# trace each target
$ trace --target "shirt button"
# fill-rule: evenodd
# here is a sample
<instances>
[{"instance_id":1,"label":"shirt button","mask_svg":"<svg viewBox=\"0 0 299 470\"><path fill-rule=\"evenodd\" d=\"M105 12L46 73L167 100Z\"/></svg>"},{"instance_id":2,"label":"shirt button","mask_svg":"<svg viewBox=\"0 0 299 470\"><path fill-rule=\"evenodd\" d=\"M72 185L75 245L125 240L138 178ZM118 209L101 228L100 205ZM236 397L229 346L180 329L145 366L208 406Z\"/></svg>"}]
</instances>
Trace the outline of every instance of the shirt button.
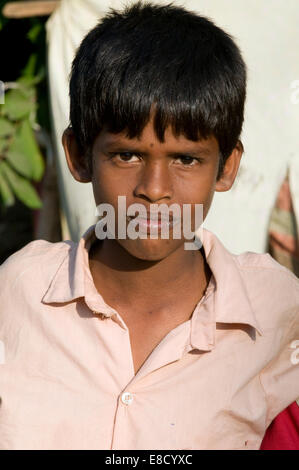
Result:
<instances>
[{"instance_id":1,"label":"shirt button","mask_svg":"<svg viewBox=\"0 0 299 470\"><path fill-rule=\"evenodd\" d=\"M133 399L133 398L132 394L128 392L124 392L121 396L121 400L124 404L129 405L132 403Z\"/></svg>"}]
</instances>

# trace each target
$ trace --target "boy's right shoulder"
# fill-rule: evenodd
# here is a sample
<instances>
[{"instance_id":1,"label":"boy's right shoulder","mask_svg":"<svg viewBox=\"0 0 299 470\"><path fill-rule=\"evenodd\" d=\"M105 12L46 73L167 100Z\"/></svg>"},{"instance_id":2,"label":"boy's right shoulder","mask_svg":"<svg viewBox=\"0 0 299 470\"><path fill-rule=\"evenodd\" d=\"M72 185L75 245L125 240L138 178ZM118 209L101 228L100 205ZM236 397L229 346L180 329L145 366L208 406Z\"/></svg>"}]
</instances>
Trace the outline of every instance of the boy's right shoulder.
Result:
<instances>
[{"instance_id":1,"label":"boy's right shoulder","mask_svg":"<svg viewBox=\"0 0 299 470\"><path fill-rule=\"evenodd\" d=\"M5 284L13 285L16 280L25 277L33 277L40 282L47 282L55 273L61 264L69 254L71 250L75 250L77 243L69 240L58 242L49 242L45 240L34 240L7 258L0 266L0 281L3 288Z\"/></svg>"}]
</instances>

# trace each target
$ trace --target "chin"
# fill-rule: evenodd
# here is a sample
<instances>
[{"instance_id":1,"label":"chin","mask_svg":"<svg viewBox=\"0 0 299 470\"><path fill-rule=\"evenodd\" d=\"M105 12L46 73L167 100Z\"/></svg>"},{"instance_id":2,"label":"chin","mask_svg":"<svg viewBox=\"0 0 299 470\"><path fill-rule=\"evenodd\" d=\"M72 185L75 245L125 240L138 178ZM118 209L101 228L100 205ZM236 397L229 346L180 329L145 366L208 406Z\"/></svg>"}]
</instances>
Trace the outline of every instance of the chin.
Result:
<instances>
[{"instance_id":1,"label":"chin","mask_svg":"<svg viewBox=\"0 0 299 470\"><path fill-rule=\"evenodd\" d=\"M123 240L119 241L122 247L132 256L138 259L148 261L159 261L166 258L183 245L184 241L180 240L165 240L159 239L155 240L151 239L146 240L138 239L136 240Z\"/></svg>"}]
</instances>

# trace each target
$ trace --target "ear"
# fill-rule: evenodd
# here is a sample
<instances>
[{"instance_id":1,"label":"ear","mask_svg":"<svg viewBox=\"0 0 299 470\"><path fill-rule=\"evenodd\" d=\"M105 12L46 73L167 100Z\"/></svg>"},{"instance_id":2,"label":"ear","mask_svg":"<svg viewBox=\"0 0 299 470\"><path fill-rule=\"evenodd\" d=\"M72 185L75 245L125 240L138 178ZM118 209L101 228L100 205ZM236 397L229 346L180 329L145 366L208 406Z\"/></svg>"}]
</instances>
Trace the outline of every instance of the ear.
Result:
<instances>
[{"instance_id":1,"label":"ear","mask_svg":"<svg viewBox=\"0 0 299 470\"><path fill-rule=\"evenodd\" d=\"M216 183L215 190L219 192L224 192L230 190L235 180L237 174L244 149L242 142L239 139L230 156L226 160L221 177L219 179Z\"/></svg>"},{"instance_id":2,"label":"ear","mask_svg":"<svg viewBox=\"0 0 299 470\"><path fill-rule=\"evenodd\" d=\"M89 157L83 154L80 150L74 133L71 128L67 128L64 132L62 138L62 145L63 145L68 167L75 180L84 183L90 182L92 177L89 166L89 162L87 160Z\"/></svg>"}]
</instances>

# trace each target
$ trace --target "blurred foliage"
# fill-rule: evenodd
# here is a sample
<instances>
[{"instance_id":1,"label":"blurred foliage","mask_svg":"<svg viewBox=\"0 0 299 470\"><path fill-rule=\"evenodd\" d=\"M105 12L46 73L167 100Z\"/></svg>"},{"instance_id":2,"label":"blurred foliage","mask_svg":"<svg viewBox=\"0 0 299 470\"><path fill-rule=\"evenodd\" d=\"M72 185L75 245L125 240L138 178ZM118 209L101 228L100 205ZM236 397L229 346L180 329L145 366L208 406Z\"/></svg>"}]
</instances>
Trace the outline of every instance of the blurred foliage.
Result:
<instances>
[{"instance_id":1,"label":"blurred foliage","mask_svg":"<svg viewBox=\"0 0 299 470\"><path fill-rule=\"evenodd\" d=\"M13 205L16 198L23 202L29 208L36 209L41 207L41 201L33 183L40 181L44 173L44 160L35 137L35 132L39 127L50 130L48 96L46 74L46 59L45 18L7 19L0 13L0 45L2 52L2 63L5 67L1 73L0 80L6 83L5 103L0 105L0 207L5 208ZM0 0L0 12L7 1Z\"/></svg>"},{"instance_id":2,"label":"blurred foliage","mask_svg":"<svg viewBox=\"0 0 299 470\"><path fill-rule=\"evenodd\" d=\"M16 88L9 89L5 95L5 104L0 106L0 191L2 202L5 206L11 206L15 201L14 196L18 197L24 204L33 209L41 208L41 201L36 191L30 181L38 181L42 178L44 170L44 161L35 139L33 128L36 122L36 92L34 84L36 80L32 81L23 77L15 83Z\"/></svg>"}]
</instances>

